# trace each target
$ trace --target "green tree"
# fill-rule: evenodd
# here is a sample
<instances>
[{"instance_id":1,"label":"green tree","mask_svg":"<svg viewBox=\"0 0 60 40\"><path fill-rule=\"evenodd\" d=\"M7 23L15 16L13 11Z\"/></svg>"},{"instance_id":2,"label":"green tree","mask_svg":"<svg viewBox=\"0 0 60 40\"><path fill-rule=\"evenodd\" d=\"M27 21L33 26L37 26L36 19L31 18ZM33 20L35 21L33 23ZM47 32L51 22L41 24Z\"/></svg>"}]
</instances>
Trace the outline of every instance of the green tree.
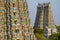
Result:
<instances>
[{"instance_id":1,"label":"green tree","mask_svg":"<svg viewBox=\"0 0 60 40\"><path fill-rule=\"evenodd\" d=\"M60 40L60 33L55 33L57 34L53 34L49 36L49 40Z\"/></svg>"},{"instance_id":2,"label":"green tree","mask_svg":"<svg viewBox=\"0 0 60 40\"><path fill-rule=\"evenodd\" d=\"M58 26L56 26L56 27L59 33L60 31L60 25Z\"/></svg>"},{"instance_id":3,"label":"green tree","mask_svg":"<svg viewBox=\"0 0 60 40\"><path fill-rule=\"evenodd\" d=\"M38 40L45 40L44 33L43 29L37 28L34 30L35 35L37 39Z\"/></svg>"},{"instance_id":4,"label":"green tree","mask_svg":"<svg viewBox=\"0 0 60 40\"><path fill-rule=\"evenodd\" d=\"M34 30L34 33L44 34L44 33L43 29L37 28Z\"/></svg>"}]
</instances>

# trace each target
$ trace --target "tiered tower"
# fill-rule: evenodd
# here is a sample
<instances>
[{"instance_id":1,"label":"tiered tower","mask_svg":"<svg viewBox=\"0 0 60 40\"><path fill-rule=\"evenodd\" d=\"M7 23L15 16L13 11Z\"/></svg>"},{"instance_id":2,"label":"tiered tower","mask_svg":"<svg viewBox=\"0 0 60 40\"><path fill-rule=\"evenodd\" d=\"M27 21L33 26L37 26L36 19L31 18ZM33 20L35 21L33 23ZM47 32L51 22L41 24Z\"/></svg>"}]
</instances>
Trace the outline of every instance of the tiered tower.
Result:
<instances>
[{"instance_id":1,"label":"tiered tower","mask_svg":"<svg viewBox=\"0 0 60 40\"><path fill-rule=\"evenodd\" d=\"M34 34L33 33L33 29L30 25L30 21L28 8L27 1L25 0L0 0L0 16L1 14L0 19L0 33L1 31L0 36L0 40L35 40Z\"/></svg>"},{"instance_id":2,"label":"tiered tower","mask_svg":"<svg viewBox=\"0 0 60 40\"><path fill-rule=\"evenodd\" d=\"M41 4L39 2L37 9L37 13L35 22L34 26L35 30L37 28L43 29L45 31L45 35L51 35L53 26L54 26L54 21L52 13L52 8L50 2L49 3L45 3Z\"/></svg>"},{"instance_id":3,"label":"tiered tower","mask_svg":"<svg viewBox=\"0 0 60 40\"><path fill-rule=\"evenodd\" d=\"M4 5L4 1L2 0L0 0L0 40L4 40L5 28L5 27L4 20L5 22L4 16L5 10Z\"/></svg>"}]
</instances>

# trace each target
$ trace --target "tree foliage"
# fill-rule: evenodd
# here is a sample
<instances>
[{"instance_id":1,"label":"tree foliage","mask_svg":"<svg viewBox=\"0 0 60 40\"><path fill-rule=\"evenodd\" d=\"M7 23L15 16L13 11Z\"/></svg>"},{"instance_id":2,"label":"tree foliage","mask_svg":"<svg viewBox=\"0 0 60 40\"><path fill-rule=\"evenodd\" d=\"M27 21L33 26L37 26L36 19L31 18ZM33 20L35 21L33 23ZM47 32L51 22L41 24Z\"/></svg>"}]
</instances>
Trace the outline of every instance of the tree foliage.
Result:
<instances>
[{"instance_id":1,"label":"tree foliage","mask_svg":"<svg viewBox=\"0 0 60 40\"><path fill-rule=\"evenodd\" d=\"M58 33L50 35L49 38L49 40L60 40L60 25L58 26L56 26Z\"/></svg>"},{"instance_id":2,"label":"tree foliage","mask_svg":"<svg viewBox=\"0 0 60 40\"><path fill-rule=\"evenodd\" d=\"M58 26L56 26L56 27L59 33L60 31L60 25Z\"/></svg>"},{"instance_id":3,"label":"tree foliage","mask_svg":"<svg viewBox=\"0 0 60 40\"><path fill-rule=\"evenodd\" d=\"M44 33L43 29L37 28L34 30L35 35L37 39L38 40L45 40Z\"/></svg>"},{"instance_id":4,"label":"tree foliage","mask_svg":"<svg viewBox=\"0 0 60 40\"><path fill-rule=\"evenodd\" d=\"M50 36L49 37L50 40L60 40L60 33L55 33L57 34L53 34Z\"/></svg>"},{"instance_id":5,"label":"tree foliage","mask_svg":"<svg viewBox=\"0 0 60 40\"><path fill-rule=\"evenodd\" d=\"M34 33L39 33L40 34L44 33L43 29L37 28L34 30Z\"/></svg>"}]
</instances>

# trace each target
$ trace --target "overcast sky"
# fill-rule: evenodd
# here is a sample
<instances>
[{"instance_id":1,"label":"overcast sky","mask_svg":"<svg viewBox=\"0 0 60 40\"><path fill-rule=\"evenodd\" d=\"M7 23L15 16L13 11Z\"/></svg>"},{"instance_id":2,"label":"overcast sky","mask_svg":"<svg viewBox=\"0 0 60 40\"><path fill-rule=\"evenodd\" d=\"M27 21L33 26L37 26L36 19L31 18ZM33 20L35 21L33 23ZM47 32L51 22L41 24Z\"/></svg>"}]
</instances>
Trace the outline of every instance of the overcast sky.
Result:
<instances>
[{"instance_id":1,"label":"overcast sky","mask_svg":"<svg viewBox=\"0 0 60 40\"><path fill-rule=\"evenodd\" d=\"M51 2L52 6L52 10L54 19L55 24L59 25L60 23L60 2L59 4L60 0L28 0L28 4L30 16L32 26L34 24L36 15L37 9L38 2L39 3L45 3L43 2L47 3L45 2Z\"/></svg>"}]
</instances>

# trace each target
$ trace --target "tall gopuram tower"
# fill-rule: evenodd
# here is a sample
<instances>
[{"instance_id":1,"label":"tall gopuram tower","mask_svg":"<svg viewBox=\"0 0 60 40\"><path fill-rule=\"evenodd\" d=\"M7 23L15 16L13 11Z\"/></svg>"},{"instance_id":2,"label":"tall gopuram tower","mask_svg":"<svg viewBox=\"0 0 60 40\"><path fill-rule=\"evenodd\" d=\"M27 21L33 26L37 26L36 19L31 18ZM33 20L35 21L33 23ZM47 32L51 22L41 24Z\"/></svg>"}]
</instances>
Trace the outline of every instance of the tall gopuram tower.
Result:
<instances>
[{"instance_id":1,"label":"tall gopuram tower","mask_svg":"<svg viewBox=\"0 0 60 40\"><path fill-rule=\"evenodd\" d=\"M50 2L48 3L44 3L40 4L39 2L37 9L37 13L35 22L34 26L35 30L37 28L43 29L45 33L45 35L51 35L52 31L52 27L54 26L54 21L52 13L52 8Z\"/></svg>"},{"instance_id":2,"label":"tall gopuram tower","mask_svg":"<svg viewBox=\"0 0 60 40\"><path fill-rule=\"evenodd\" d=\"M0 40L35 40L35 37L33 31L33 27L30 26L30 20L29 13L28 9L27 0L0 0Z\"/></svg>"},{"instance_id":3,"label":"tall gopuram tower","mask_svg":"<svg viewBox=\"0 0 60 40\"><path fill-rule=\"evenodd\" d=\"M4 40L5 30L5 26L4 22L5 22L4 16L5 10L4 4L4 0L0 0L0 40Z\"/></svg>"}]
</instances>

